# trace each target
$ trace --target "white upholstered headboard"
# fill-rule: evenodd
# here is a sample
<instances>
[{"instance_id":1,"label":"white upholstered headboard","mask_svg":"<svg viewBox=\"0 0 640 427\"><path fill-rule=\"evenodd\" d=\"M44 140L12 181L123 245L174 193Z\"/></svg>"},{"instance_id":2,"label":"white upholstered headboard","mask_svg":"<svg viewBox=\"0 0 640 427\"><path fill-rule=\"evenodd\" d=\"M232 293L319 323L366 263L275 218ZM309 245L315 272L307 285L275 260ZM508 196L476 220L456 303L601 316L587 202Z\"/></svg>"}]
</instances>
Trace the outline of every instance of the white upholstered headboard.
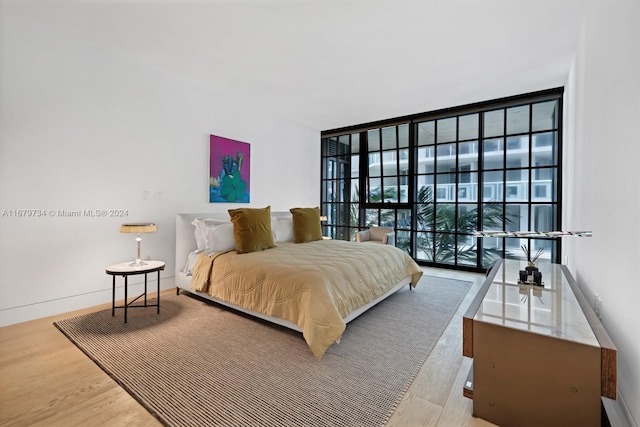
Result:
<instances>
[{"instance_id":1,"label":"white upholstered headboard","mask_svg":"<svg viewBox=\"0 0 640 427\"><path fill-rule=\"evenodd\" d=\"M227 211L221 212L195 213L182 213L177 215L176 222L176 256L175 261L176 275L183 270L187 262L189 253L197 249L195 238L195 228L192 224L193 220L197 218L225 220L229 220L229 215ZM271 216L284 217L291 217L291 212L271 212Z\"/></svg>"}]
</instances>

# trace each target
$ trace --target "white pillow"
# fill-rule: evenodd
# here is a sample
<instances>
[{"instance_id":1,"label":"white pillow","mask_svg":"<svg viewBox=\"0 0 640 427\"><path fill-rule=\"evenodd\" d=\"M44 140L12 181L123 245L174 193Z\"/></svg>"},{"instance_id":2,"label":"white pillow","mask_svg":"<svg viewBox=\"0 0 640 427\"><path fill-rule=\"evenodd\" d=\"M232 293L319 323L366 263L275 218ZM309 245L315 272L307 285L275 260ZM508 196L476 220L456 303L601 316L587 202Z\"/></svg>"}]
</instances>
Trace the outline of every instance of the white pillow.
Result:
<instances>
[{"instance_id":1,"label":"white pillow","mask_svg":"<svg viewBox=\"0 0 640 427\"><path fill-rule=\"evenodd\" d=\"M197 218L192 223L195 227L195 237L198 250L205 251L208 255L214 252L235 249L235 241L233 238L233 227L230 221L226 220L207 219ZM229 227L231 231L231 241L228 235ZM220 229L216 231L217 227L225 226Z\"/></svg>"},{"instance_id":2,"label":"white pillow","mask_svg":"<svg viewBox=\"0 0 640 427\"><path fill-rule=\"evenodd\" d=\"M183 271L187 276L192 275L193 269L199 255L202 251L203 250L195 250L188 255L188 259Z\"/></svg>"},{"instance_id":3,"label":"white pillow","mask_svg":"<svg viewBox=\"0 0 640 427\"><path fill-rule=\"evenodd\" d=\"M197 218L192 221L192 223L195 227L195 238L198 250L202 251L206 249L207 245L207 238L208 228L222 222L218 220Z\"/></svg>"},{"instance_id":4,"label":"white pillow","mask_svg":"<svg viewBox=\"0 0 640 427\"><path fill-rule=\"evenodd\" d=\"M274 243L283 242L294 242L293 223L292 218L272 217L271 220L272 232L274 236Z\"/></svg>"},{"instance_id":5,"label":"white pillow","mask_svg":"<svg viewBox=\"0 0 640 427\"><path fill-rule=\"evenodd\" d=\"M229 223L226 223L210 227L207 236L207 247L204 252L208 256L215 252L222 252L232 250L236 248L233 224Z\"/></svg>"}]
</instances>

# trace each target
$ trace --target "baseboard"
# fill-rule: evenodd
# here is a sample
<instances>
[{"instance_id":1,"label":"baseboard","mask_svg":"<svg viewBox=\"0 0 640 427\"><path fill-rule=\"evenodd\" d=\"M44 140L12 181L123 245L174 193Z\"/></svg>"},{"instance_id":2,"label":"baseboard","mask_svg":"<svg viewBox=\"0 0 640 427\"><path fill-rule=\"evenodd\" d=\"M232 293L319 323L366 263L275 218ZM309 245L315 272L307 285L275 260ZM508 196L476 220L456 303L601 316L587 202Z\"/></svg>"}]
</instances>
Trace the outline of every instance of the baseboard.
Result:
<instances>
[{"instance_id":1,"label":"baseboard","mask_svg":"<svg viewBox=\"0 0 640 427\"><path fill-rule=\"evenodd\" d=\"M81 294L65 296L55 299L43 301L39 301L16 307L11 307L0 310L0 327L7 326L28 321L56 315L112 302L112 288L110 287ZM143 292L144 286L144 281L129 284L128 293L131 296L137 295ZM161 291L175 287L174 277L161 277ZM123 297L123 284L117 281L116 286L116 299L120 301ZM148 293L156 293L156 280L152 280L148 286Z\"/></svg>"},{"instance_id":2,"label":"baseboard","mask_svg":"<svg viewBox=\"0 0 640 427\"><path fill-rule=\"evenodd\" d=\"M602 397L603 415L602 425L605 427L639 427L637 423L634 419L624 398L618 388L617 393L617 399L614 400Z\"/></svg>"}]
</instances>

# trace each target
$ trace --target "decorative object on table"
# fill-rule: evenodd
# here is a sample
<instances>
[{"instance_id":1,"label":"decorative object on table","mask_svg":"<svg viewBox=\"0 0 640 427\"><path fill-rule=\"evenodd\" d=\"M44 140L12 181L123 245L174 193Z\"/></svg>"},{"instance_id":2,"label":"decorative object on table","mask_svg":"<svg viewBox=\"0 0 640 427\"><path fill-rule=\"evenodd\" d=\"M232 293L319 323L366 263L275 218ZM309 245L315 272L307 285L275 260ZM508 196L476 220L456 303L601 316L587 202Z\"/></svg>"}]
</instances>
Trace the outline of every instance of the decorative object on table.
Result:
<instances>
[{"instance_id":1,"label":"decorative object on table","mask_svg":"<svg viewBox=\"0 0 640 427\"><path fill-rule=\"evenodd\" d=\"M210 203L250 203L250 144L214 135L210 135L210 163L209 186L209 199Z\"/></svg>"},{"instance_id":2,"label":"decorative object on table","mask_svg":"<svg viewBox=\"0 0 640 427\"><path fill-rule=\"evenodd\" d=\"M524 270L520 270L519 273L519 282L522 283L526 283L527 281L527 272Z\"/></svg>"},{"instance_id":3,"label":"decorative object on table","mask_svg":"<svg viewBox=\"0 0 640 427\"><path fill-rule=\"evenodd\" d=\"M120 233L137 233L137 252L136 261L128 265L134 267L140 267L148 264L142 261L141 260L141 233L148 233L157 231L155 223L149 223L145 222L143 223L132 223L122 224L120 228Z\"/></svg>"},{"instance_id":4,"label":"decorative object on table","mask_svg":"<svg viewBox=\"0 0 640 427\"><path fill-rule=\"evenodd\" d=\"M519 283L519 294L521 295L520 302L522 303L526 303L529 301L529 297L536 297L541 304L544 304L542 297L542 290L540 286L534 286L524 283Z\"/></svg>"},{"instance_id":5,"label":"decorative object on table","mask_svg":"<svg viewBox=\"0 0 640 427\"><path fill-rule=\"evenodd\" d=\"M517 238L540 237L558 238L559 237L592 237L592 231L478 231L473 233L473 237L513 237Z\"/></svg>"},{"instance_id":6,"label":"decorative object on table","mask_svg":"<svg viewBox=\"0 0 640 427\"><path fill-rule=\"evenodd\" d=\"M519 270L519 278L518 282L522 284L530 284L538 286L545 286L542 282L542 274L539 270L535 265L536 260L541 256L544 250L541 246L532 257L531 252L527 246L521 244L521 249L522 249L526 257L528 264L525 268L525 270Z\"/></svg>"},{"instance_id":7,"label":"decorative object on table","mask_svg":"<svg viewBox=\"0 0 640 427\"><path fill-rule=\"evenodd\" d=\"M542 279L542 274L540 271L536 271L535 273L534 271L533 278L534 284L538 286L543 286Z\"/></svg>"},{"instance_id":8,"label":"decorative object on table","mask_svg":"<svg viewBox=\"0 0 640 427\"><path fill-rule=\"evenodd\" d=\"M592 237L592 231L477 231L473 233L473 237L495 237L518 238L541 238L580 237ZM529 264L524 270L520 270L519 275L518 283L523 284L530 284L538 286L544 286L541 273L535 266L535 261L543 253L543 248L539 249L535 256L531 260L531 255L528 249L523 244L521 247L525 253Z\"/></svg>"}]
</instances>

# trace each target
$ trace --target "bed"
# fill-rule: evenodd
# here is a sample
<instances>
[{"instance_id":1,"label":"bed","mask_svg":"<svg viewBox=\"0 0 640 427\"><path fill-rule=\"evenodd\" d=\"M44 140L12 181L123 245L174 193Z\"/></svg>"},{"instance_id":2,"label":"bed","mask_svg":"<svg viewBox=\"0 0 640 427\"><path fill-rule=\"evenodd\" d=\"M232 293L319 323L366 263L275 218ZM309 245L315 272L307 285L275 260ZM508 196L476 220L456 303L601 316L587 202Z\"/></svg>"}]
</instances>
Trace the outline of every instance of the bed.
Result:
<instances>
[{"instance_id":1,"label":"bed","mask_svg":"<svg viewBox=\"0 0 640 427\"><path fill-rule=\"evenodd\" d=\"M228 212L222 213L178 214L176 222L176 285L178 293L183 290L268 321L301 332L314 356L319 360L329 347L339 341L348 323L367 310L405 286L414 287L422 275L422 269L404 252L390 245L369 245L337 240L324 239L303 243L276 240L274 248L252 253L239 254L234 250L221 250L206 254L199 252L193 222L198 218L222 223L229 220ZM290 212L272 212L272 224L292 218Z\"/></svg>"}]
</instances>

